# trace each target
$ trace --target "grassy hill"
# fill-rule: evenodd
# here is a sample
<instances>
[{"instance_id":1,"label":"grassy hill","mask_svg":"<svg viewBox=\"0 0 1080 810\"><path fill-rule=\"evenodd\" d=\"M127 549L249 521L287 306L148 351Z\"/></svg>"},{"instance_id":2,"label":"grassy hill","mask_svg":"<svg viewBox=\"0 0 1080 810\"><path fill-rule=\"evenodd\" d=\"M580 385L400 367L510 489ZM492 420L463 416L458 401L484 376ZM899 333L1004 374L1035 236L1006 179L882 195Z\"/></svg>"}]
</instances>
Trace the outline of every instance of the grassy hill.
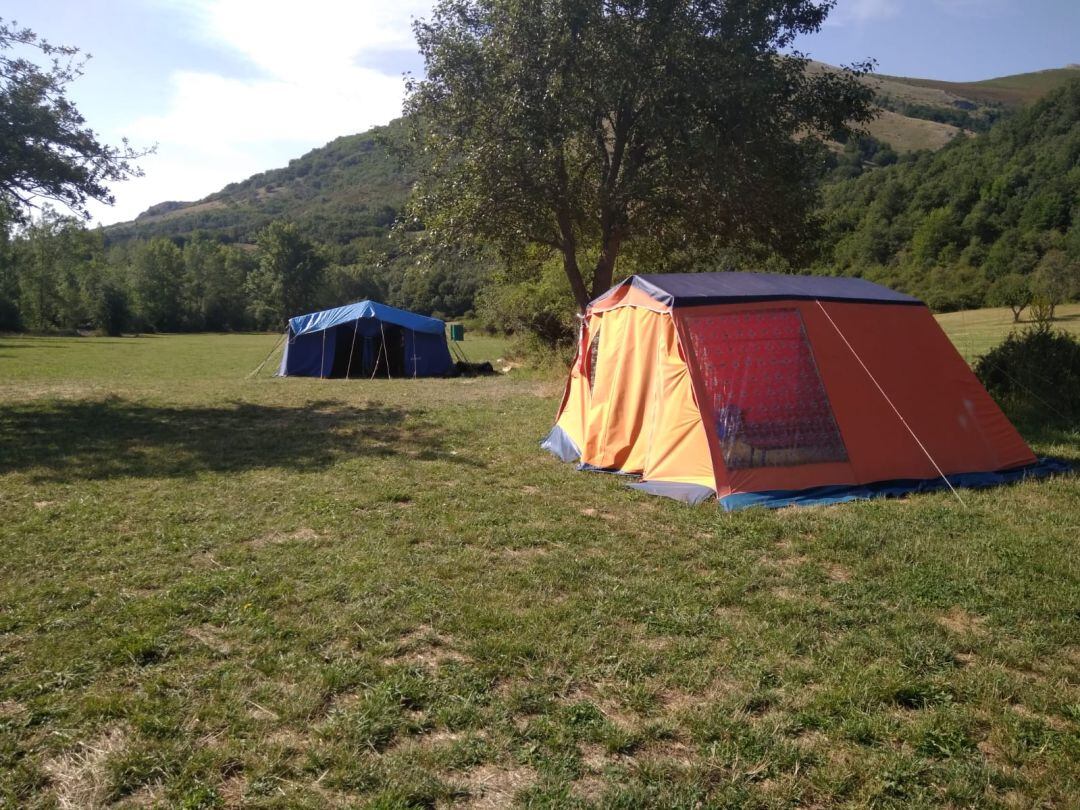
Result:
<instances>
[{"instance_id":1,"label":"grassy hill","mask_svg":"<svg viewBox=\"0 0 1080 810\"><path fill-rule=\"evenodd\" d=\"M288 218L302 225L317 241L340 245L359 238L384 236L407 195L413 179L388 152L386 144L403 135L401 120L368 132L340 137L290 162L287 166L257 174L195 202L168 201L153 206L133 221L105 228L110 243L157 236L180 237L199 230L228 241L250 242L257 231L276 218ZM1005 111L1039 97L1073 76L1080 76L1080 68L1074 67L965 84L886 76L870 76L884 111L869 127L870 134L892 145L899 153L941 148L962 131L985 129ZM812 63L811 70L833 69L822 63Z\"/></svg>"},{"instance_id":2,"label":"grassy hill","mask_svg":"<svg viewBox=\"0 0 1080 810\"><path fill-rule=\"evenodd\" d=\"M958 127L945 123L903 115L883 108L877 117L866 126L871 136L892 146L900 154L924 150L938 150L964 131Z\"/></svg>"},{"instance_id":3,"label":"grassy hill","mask_svg":"<svg viewBox=\"0 0 1080 810\"><path fill-rule=\"evenodd\" d=\"M892 87L896 84L939 91L949 98L980 104L999 104L1011 107L1017 107L1030 104L1066 83L1080 77L1080 65L1071 65L1063 68L1051 69L970 82L953 82L905 77L881 76L882 81Z\"/></svg>"},{"instance_id":4,"label":"grassy hill","mask_svg":"<svg viewBox=\"0 0 1080 810\"><path fill-rule=\"evenodd\" d=\"M1073 79L1080 78L1080 66L1072 65L1064 68L1040 71L973 82L953 82L878 74L867 77L866 82L874 88L883 114L867 127L871 135L890 144L899 153L940 148L962 132L985 132L1006 114L1036 101ZM811 70L835 69L823 63L812 63Z\"/></svg>"},{"instance_id":5,"label":"grassy hill","mask_svg":"<svg viewBox=\"0 0 1080 810\"><path fill-rule=\"evenodd\" d=\"M318 241L337 245L362 237L384 236L409 192L411 178L389 153L387 144L401 136L401 121L363 133L340 137L291 161L287 166L257 174L196 202L167 202L155 205L134 220L105 228L109 242L158 236L176 237L200 230L229 241L250 242L258 231L275 219L287 218L299 224Z\"/></svg>"}]
</instances>

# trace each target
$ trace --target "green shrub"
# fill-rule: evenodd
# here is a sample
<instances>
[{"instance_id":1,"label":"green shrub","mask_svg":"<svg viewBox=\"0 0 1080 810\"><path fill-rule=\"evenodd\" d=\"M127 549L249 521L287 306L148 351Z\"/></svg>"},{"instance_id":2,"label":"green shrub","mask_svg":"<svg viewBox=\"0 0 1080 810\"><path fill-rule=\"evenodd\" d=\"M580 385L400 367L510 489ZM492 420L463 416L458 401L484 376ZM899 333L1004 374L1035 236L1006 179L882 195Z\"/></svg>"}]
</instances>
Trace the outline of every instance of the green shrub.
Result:
<instances>
[{"instance_id":1,"label":"green shrub","mask_svg":"<svg viewBox=\"0 0 1080 810\"><path fill-rule=\"evenodd\" d=\"M1010 416L1019 421L1070 428L1080 425L1080 339L1063 331L1056 331L1046 324L1041 324L1018 333L1011 333L1005 341L977 360L975 373L986 388Z\"/></svg>"},{"instance_id":2,"label":"green shrub","mask_svg":"<svg viewBox=\"0 0 1080 810\"><path fill-rule=\"evenodd\" d=\"M521 354L529 355L572 356L577 336L578 319L566 277L560 265L553 262L546 262L528 270L526 277L496 278L493 283L481 291L478 297L477 315L489 329L518 337L515 348Z\"/></svg>"}]
</instances>

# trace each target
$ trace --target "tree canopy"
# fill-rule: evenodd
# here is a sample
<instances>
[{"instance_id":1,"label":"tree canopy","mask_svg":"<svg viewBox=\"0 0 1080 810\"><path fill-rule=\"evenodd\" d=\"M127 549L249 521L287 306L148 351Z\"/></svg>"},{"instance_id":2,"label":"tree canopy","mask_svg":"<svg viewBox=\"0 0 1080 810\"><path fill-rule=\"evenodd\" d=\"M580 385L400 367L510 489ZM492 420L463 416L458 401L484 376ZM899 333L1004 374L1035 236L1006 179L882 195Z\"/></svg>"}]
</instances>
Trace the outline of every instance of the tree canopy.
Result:
<instances>
[{"instance_id":1,"label":"tree canopy","mask_svg":"<svg viewBox=\"0 0 1080 810\"><path fill-rule=\"evenodd\" d=\"M91 199L110 204L115 200L107 184L141 174L134 161L143 154L130 148L126 141L119 148L103 144L65 93L68 85L81 74L85 59L75 47L52 45L31 31L0 19L0 224L25 221L27 214L43 201L62 204L76 214L88 219L87 204ZM25 56L35 52L50 63L44 69Z\"/></svg>"},{"instance_id":2,"label":"tree canopy","mask_svg":"<svg viewBox=\"0 0 1080 810\"><path fill-rule=\"evenodd\" d=\"M511 258L536 247L559 254L579 308L610 285L618 257L629 246L661 254L731 245L757 245L798 261L811 243L818 174L824 166L822 138L850 132L871 117L872 91L857 80L866 64L838 72L808 72L806 59L790 50L796 36L818 30L834 3L805 0L676 0L672 2L593 0L440 0L430 20L416 23L415 33L426 64L426 77L410 84L406 108L415 126L411 153L420 177L413 198L413 212L436 241L492 245Z\"/></svg>"}]
</instances>

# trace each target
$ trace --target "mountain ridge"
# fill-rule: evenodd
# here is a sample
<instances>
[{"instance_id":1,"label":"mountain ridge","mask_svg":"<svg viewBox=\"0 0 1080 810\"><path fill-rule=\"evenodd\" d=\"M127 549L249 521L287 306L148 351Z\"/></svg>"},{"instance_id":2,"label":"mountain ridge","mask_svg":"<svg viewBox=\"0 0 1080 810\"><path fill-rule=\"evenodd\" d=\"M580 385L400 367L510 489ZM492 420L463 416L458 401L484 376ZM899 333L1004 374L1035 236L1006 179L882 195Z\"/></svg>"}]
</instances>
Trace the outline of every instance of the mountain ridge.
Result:
<instances>
[{"instance_id":1,"label":"mountain ridge","mask_svg":"<svg viewBox=\"0 0 1080 810\"><path fill-rule=\"evenodd\" d=\"M132 220L103 227L106 238L111 243L157 236L183 239L199 231L225 242L251 242L258 231L275 219L291 219L320 241L342 245L360 239L385 236L408 195L414 177L389 154L388 144L404 134L403 118L361 133L341 136L290 161L286 166L258 173L195 201L165 201L155 204ZM866 128L872 136L891 145L899 153L940 149L959 135L986 130L1002 116L1041 97L1070 78L1080 78L1080 68L1069 66L966 83L872 74L865 80L874 87L882 113ZM811 62L810 70L837 70L826 63Z\"/></svg>"}]
</instances>

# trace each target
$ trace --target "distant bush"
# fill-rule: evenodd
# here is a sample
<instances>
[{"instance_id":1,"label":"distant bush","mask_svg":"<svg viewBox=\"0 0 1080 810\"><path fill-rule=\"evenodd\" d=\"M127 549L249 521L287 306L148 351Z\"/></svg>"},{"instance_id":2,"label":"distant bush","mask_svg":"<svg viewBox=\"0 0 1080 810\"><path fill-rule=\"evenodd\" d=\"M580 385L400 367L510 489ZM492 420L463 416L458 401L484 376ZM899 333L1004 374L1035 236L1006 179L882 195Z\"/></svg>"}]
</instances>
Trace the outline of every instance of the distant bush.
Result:
<instances>
[{"instance_id":1,"label":"distant bush","mask_svg":"<svg viewBox=\"0 0 1080 810\"><path fill-rule=\"evenodd\" d=\"M1021 332L1010 334L1004 342L979 359L974 370L981 382L1010 416L1024 422L1070 428L1080 425L1080 339L1065 332L1054 330L1046 324L1041 324Z\"/></svg>"}]
</instances>

